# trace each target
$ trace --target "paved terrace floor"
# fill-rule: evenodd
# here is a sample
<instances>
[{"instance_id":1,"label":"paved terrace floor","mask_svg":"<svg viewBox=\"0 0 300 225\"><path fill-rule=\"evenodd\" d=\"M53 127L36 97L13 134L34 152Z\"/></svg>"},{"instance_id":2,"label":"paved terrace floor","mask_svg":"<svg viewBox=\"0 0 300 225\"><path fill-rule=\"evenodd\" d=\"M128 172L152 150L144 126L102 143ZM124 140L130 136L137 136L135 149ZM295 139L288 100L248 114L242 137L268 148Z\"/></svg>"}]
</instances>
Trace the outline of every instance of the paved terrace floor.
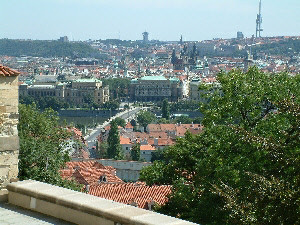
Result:
<instances>
[{"instance_id":1,"label":"paved terrace floor","mask_svg":"<svg viewBox=\"0 0 300 225\"><path fill-rule=\"evenodd\" d=\"M71 223L41 214L31 211L23 209L19 207L14 206L7 203L0 203L0 224L3 225L48 225L52 224L59 225L70 225L73 223Z\"/></svg>"}]
</instances>

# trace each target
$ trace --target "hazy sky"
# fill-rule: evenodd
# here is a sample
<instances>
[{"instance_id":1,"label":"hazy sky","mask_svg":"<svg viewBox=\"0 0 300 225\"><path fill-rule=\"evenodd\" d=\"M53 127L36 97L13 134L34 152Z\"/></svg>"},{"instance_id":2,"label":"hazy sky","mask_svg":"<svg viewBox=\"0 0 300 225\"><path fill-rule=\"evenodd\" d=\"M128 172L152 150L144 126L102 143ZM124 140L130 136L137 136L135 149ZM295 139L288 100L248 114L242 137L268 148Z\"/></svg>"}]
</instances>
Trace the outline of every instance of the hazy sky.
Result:
<instances>
[{"instance_id":1,"label":"hazy sky","mask_svg":"<svg viewBox=\"0 0 300 225\"><path fill-rule=\"evenodd\" d=\"M255 33L255 23L259 0L0 0L0 38L51 39L57 39L61 36L67 36L72 40L119 38L129 40L142 39L142 32L146 30L149 34L149 39L170 40L179 40L181 33L184 40L202 40L216 38L228 38L235 37L237 31L241 31L248 37ZM290 35L300 35L300 0L262 0L263 36Z\"/></svg>"}]
</instances>

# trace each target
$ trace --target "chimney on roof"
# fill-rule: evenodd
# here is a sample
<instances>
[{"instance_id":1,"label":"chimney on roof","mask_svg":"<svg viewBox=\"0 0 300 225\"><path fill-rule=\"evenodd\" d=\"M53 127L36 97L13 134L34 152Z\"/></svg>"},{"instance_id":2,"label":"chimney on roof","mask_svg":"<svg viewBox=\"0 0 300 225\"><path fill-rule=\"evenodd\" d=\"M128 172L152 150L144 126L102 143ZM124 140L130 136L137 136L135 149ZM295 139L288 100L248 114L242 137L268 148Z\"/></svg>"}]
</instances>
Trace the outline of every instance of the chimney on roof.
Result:
<instances>
[{"instance_id":1,"label":"chimney on roof","mask_svg":"<svg viewBox=\"0 0 300 225\"><path fill-rule=\"evenodd\" d=\"M152 211L153 207L155 204L156 203L152 200L148 202L148 210Z\"/></svg>"},{"instance_id":2,"label":"chimney on roof","mask_svg":"<svg viewBox=\"0 0 300 225\"><path fill-rule=\"evenodd\" d=\"M158 146L158 138L155 138L154 141L154 145L157 146Z\"/></svg>"},{"instance_id":3,"label":"chimney on roof","mask_svg":"<svg viewBox=\"0 0 300 225\"><path fill-rule=\"evenodd\" d=\"M116 170L114 169L110 169L110 174L114 176L116 176Z\"/></svg>"}]
</instances>

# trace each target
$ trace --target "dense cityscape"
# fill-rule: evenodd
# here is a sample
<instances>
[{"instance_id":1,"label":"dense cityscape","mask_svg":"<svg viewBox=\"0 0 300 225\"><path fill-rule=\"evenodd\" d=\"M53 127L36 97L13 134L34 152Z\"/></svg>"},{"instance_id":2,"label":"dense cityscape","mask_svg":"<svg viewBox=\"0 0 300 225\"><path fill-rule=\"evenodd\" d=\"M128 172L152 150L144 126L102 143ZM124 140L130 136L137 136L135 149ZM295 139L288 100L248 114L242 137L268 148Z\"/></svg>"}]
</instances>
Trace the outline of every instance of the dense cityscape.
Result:
<instances>
[{"instance_id":1,"label":"dense cityscape","mask_svg":"<svg viewBox=\"0 0 300 225\"><path fill-rule=\"evenodd\" d=\"M105 39L76 41L66 35L53 40L10 39L0 38L0 214L4 215L3 223L9 221L5 216L10 204L44 214L61 220L58 224L68 222L79 224L299 224L299 212L300 80L300 36L282 36L264 37L262 26L262 6L260 0L255 32L251 37L246 37L242 31L236 31L236 37L196 41L187 41L183 34L178 33L178 41L153 40L149 31L141 31L140 40ZM66 192L57 186L81 192L76 201L64 196L60 199L62 193L72 196L75 192ZM156 211L167 216L156 218ZM115 213L113 207L126 210ZM110 200L100 204L98 199ZM143 214L152 219L144 219Z\"/></svg>"}]
</instances>

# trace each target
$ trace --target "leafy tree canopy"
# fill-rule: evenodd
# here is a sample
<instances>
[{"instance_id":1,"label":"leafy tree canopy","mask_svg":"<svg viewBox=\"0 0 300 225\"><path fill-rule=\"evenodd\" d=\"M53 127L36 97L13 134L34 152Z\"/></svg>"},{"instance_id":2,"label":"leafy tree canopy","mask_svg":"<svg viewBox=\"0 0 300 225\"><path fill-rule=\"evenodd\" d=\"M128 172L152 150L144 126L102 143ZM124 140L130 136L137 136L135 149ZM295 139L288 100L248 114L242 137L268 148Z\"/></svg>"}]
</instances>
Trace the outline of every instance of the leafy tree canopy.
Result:
<instances>
[{"instance_id":1,"label":"leafy tree canopy","mask_svg":"<svg viewBox=\"0 0 300 225\"><path fill-rule=\"evenodd\" d=\"M266 74L253 67L246 74L238 70L233 70L227 74L221 72L217 77L219 84L218 88L210 86L204 86L200 88L206 90L214 88L214 92L204 91L203 97L208 100L199 107L204 115L203 123L205 127L202 133L194 136L189 133L183 138L177 140L176 144L165 151L164 156L168 161L156 161L153 165L142 170L140 179L151 185L156 184L173 184L173 191L167 204L158 211L203 224L299 224L299 182L300 124L300 75L290 76L286 73L274 74Z\"/></svg>"},{"instance_id":2,"label":"leafy tree canopy","mask_svg":"<svg viewBox=\"0 0 300 225\"><path fill-rule=\"evenodd\" d=\"M128 90L130 85L130 81L129 79L121 78L113 78L109 79L103 79L102 81L104 86L109 86L110 95L112 99L124 98L128 96Z\"/></svg>"},{"instance_id":3,"label":"leafy tree canopy","mask_svg":"<svg viewBox=\"0 0 300 225\"><path fill-rule=\"evenodd\" d=\"M122 151L121 149L119 132L117 122L114 120L112 120L110 125L111 125L107 142L108 144L107 150L107 154L108 158L113 159L123 159Z\"/></svg>"},{"instance_id":4,"label":"leafy tree canopy","mask_svg":"<svg viewBox=\"0 0 300 225\"><path fill-rule=\"evenodd\" d=\"M35 40L20 40L4 39L0 39L0 43L1 55L18 56L24 55L42 57L100 57L99 52L87 44L83 43L76 43L55 41Z\"/></svg>"},{"instance_id":5,"label":"leafy tree canopy","mask_svg":"<svg viewBox=\"0 0 300 225\"><path fill-rule=\"evenodd\" d=\"M102 105L102 108L107 109L113 110L117 110L119 107L120 103L118 101L114 100L106 102Z\"/></svg>"},{"instance_id":6,"label":"leafy tree canopy","mask_svg":"<svg viewBox=\"0 0 300 225\"><path fill-rule=\"evenodd\" d=\"M166 118L164 119L169 120L170 118L170 108L169 103L167 99L164 99L162 105L162 118Z\"/></svg>"},{"instance_id":7,"label":"leafy tree canopy","mask_svg":"<svg viewBox=\"0 0 300 225\"><path fill-rule=\"evenodd\" d=\"M118 126L125 127L126 125L126 121L122 118L118 117L113 120L117 123Z\"/></svg>"},{"instance_id":8,"label":"leafy tree canopy","mask_svg":"<svg viewBox=\"0 0 300 225\"><path fill-rule=\"evenodd\" d=\"M80 186L73 182L63 180L60 175L59 170L64 167L66 162L70 160L69 156L69 152L65 151L66 144L66 140L70 137L70 133L65 129L59 126L58 125L58 117L56 112L51 109L47 109L42 113L37 109L35 105L19 105L20 118L18 128L20 140L19 167L19 177L21 180L28 179L32 179L60 186L66 187L77 190L80 190Z\"/></svg>"},{"instance_id":9,"label":"leafy tree canopy","mask_svg":"<svg viewBox=\"0 0 300 225\"><path fill-rule=\"evenodd\" d=\"M154 114L148 111L143 111L139 112L139 113L137 117L137 122L146 129L147 125L156 120L156 118Z\"/></svg>"},{"instance_id":10,"label":"leafy tree canopy","mask_svg":"<svg viewBox=\"0 0 300 225\"><path fill-rule=\"evenodd\" d=\"M135 161L139 161L140 159L140 143L137 143L134 145L133 146L130 153L131 155L131 159Z\"/></svg>"},{"instance_id":11,"label":"leafy tree canopy","mask_svg":"<svg viewBox=\"0 0 300 225\"><path fill-rule=\"evenodd\" d=\"M52 96L43 97L41 96L37 97L27 96L21 96L20 99L20 103L29 105L34 103L35 104L36 104L39 109L43 110L47 108L51 108L56 111L57 111L63 108L69 108L70 106L71 105L67 102L56 97Z\"/></svg>"}]
</instances>

